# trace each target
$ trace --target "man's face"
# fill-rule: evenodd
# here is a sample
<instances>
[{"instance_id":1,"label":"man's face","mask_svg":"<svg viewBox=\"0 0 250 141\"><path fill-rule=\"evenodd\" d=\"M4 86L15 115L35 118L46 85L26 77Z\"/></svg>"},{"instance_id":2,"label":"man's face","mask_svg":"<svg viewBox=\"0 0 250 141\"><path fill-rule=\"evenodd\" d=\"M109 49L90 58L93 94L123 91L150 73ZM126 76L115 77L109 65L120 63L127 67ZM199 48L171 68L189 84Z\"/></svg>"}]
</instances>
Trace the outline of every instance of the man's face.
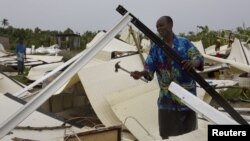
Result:
<instances>
[{"instance_id":1,"label":"man's face","mask_svg":"<svg viewBox=\"0 0 250 141\"><path fill-rule=\"evenodd\" d=\"M156 26L157 30L161 37L166 38L171 32L171 26L164 17L162 17L157 21Z\"/></svg>"}]
</instances>

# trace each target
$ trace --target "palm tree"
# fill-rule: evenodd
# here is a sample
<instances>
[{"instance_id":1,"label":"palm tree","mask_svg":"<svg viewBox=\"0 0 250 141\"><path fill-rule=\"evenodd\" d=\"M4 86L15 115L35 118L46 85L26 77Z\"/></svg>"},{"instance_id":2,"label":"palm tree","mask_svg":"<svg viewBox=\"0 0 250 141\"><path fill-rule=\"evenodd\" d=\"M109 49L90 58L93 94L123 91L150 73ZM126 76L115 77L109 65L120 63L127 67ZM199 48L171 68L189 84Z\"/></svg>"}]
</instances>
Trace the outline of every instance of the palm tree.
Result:
<instances>
[{"instance_id":1,"label":"palm tree","mask_svg":"<svg viewBox=\"0 0 250 141\"><path fill-rule=\"evenodd\" d=\"M4 27L9 25L8 19L5 19L5 18L1 21L3 26Z\"/></svg>"},{"instance_id":2,"label":"palm tree","mask_svg":"<svg viewBox=\"0 0 250 141\"><path fill-rule=\"evenodd\" d=\"M202 30L197 34L201 37L201 39L203 44L205 48L211 45L211 43L210 39L208 35L209 35L210 31L207 25L203 26L199 26L198 24L197 28Z\"/></svg>"}]
</instances>

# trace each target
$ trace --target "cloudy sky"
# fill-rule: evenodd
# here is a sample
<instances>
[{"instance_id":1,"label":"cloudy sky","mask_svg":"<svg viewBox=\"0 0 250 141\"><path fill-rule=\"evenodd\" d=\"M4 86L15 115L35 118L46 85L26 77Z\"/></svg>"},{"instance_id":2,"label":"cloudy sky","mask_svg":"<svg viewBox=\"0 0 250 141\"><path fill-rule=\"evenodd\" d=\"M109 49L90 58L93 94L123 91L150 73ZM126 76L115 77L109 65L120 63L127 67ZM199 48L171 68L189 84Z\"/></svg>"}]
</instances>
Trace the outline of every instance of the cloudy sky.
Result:
<instances>
[{"instance_id":1,"label":"cloudy sky","mask_svg":"<svg viewBox=\"0 0 250 141\"><path fill-rule=\"evenodd\" d=\"M82 33L88 30L92 31L103 30L109 30L123 17L115 10L119 4L123 5L126 9L134 15L153 31L156 31L155 27L155 23L160 16L164 15L168 15L172 17L174 21L174 31L177 33L186 33L190 31L197 32L197 24L202 26L206 25L213 30L219 30L224 29L235 30L237 27L245 25L246 27L250 27L250 0L0 0L0 21L4 18L8 19L10 25L19 28L29 28L34 29L36 26L43 30L56 30L63 31L68 28L70 28L75 32Z\"/></svg>"}]
</instances>

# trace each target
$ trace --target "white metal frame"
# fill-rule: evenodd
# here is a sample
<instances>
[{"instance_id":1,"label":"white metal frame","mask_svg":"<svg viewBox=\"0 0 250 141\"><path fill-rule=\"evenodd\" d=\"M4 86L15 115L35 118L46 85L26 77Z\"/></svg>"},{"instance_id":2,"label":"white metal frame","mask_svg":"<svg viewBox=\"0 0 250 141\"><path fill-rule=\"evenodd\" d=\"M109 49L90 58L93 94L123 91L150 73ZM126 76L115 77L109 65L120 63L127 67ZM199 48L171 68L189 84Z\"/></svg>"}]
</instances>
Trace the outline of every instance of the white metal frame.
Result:
<instances>
[{"instance_id":1,"label":"white metal frame","mask_svg":"<svg viewBox=\"0 0 250 141\"><path fill-rule=\"evenodd\" d=\"M228 116L222 113L208 104L201 100L197 97L192 94L188 91L180 86L174 82L172 82L169 87L169 90L174 94L180 98L183 103L196 112L200 114L204 117L211 122L215 124L228 124L237 125L240 123L238 123L234 120Z\"/></svg>"},{"instance_id":2,"label":"white metal frame","mask_svg":"<svg viewBox=\"0 0 250 141\"><path fill-rule=\"evenodd\" d=\"M17 97L21 97L23 93L24 93L30 89L37 85L46 79L52 76L56 73L69 65L78 59L83 53L84 52L81 52L75 56L63 64L59 66L45 75L45 76L35 81L29 85L25 87L21 90L13 94L13 95Z\"/></svg>"},{"instance_id":3,"label":"white metal frame","mask_svg":"<svg viewBox=\"0 0 250 141\"><path fill-rule=\"evenodd\" d=\"M31 100L23 106L12 115L0 125L1 130L0 131L0 139L2 138L10 131L27 117L40 106L50 97L61 87L75 74L85 65L104 47L126 26L127 26L132 19L132 18L127 12L127 14L123 16L123 17L116 26L109 31L92 46L89 50L85 50L77 60L68 68L38 94Z\"/></svg>"}]
</instances>

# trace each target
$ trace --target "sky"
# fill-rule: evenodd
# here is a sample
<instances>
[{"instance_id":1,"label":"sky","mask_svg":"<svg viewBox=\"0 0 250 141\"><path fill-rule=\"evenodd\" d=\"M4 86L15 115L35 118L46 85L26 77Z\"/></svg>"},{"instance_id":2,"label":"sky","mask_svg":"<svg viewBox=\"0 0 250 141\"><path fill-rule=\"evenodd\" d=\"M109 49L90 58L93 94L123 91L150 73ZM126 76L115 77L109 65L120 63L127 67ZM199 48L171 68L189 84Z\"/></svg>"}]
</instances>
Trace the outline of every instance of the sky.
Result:
<instances>
[{"instance_id":1,"label":"sky","mask_svg":"<svg viewBox=\"0 0 250 141\"><path fill-rule=\"evenodd\" d=\"M119 4L123 6L131 13L153 31L156 32L155 24L159 17L166 15L171 16L174 21L174 32L179 33L198 32L197 26L208 26L210 30L236 30L236 28L245 25L245 27L250 27L250 0L0 0L0 21L5 18L7 19L10 25L16 28L28 28L33 29L37 27L43 30L52 30L63 31L69 28L78 33L83 33L87 31L109 30L117 24L120 21L122 17L116 10Z\"/></svg>"}]
</instances>

